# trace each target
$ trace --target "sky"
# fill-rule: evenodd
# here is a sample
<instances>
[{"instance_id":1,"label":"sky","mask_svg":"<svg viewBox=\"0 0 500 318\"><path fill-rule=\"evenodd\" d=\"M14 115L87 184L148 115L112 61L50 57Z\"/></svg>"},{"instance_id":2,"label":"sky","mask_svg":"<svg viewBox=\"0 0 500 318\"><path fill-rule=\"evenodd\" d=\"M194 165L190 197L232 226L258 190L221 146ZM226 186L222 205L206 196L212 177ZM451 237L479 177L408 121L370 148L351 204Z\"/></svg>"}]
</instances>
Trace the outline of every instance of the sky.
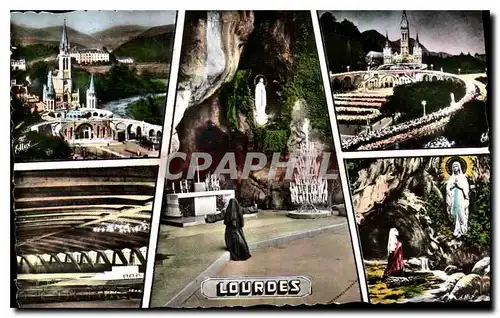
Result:
<instances>
[{"instance_id":1,"label":"sky","mask_svg":"<svg viewBox=\"0 0 500 318\"><path fill-rule=\"evenodd\" d=\"M475 53L484 54L485 49L483 23L481 11L406 11L410 29L410 37L415 38L417 30L420 42L430 51L437 52L446 52L452 54L468 53L475 54ZM402 16L402 11L330 11L338 22L346 19L354 23L361 32L368 30L373 29L384 35L388 32L390 41L397 41L400 37L400 24Z\"/></svg>"},{"instance_id":2,"label":"sky","mask_svg":"<svg viewBox=\"0 0 500 318\"><path fill-rule=\"evenodd\" d=\"M96 32L101 31L110 27L121 25L140 25L146 27L152 27L162 25L175 24L176 11L95 11L76 11L64 13L54 13L44 12L40 13L30 12L11 12L11 23L25 26L33 28L42 28L52 26L61 26L66 17L67 26L84 33L89 34Z\"/></svg>"}]
</instances>

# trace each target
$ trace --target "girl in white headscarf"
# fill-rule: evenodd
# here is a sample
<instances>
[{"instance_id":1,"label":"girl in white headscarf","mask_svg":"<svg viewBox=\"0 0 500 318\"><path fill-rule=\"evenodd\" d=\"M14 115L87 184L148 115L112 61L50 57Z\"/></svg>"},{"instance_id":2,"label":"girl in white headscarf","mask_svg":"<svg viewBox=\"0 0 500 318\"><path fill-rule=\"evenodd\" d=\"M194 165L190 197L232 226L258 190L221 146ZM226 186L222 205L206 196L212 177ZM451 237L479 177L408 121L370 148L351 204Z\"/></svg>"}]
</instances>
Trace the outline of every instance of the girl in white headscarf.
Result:
<instances>
[{"instance_id":1,"label":"girl in white headscarf","mask_svg":"<svg viewBox=\"0 0 500 318\"><path fill-rule=\"evenodd\" d=\"M399 231L395 228L391 228L389 232L388 245L387 244L388 261L387 266L383 274L383 278L390 276L396 276L402 274L404 270L404 261L403 256L402 245L399 239Z\"/></svg>"}]
</instances>

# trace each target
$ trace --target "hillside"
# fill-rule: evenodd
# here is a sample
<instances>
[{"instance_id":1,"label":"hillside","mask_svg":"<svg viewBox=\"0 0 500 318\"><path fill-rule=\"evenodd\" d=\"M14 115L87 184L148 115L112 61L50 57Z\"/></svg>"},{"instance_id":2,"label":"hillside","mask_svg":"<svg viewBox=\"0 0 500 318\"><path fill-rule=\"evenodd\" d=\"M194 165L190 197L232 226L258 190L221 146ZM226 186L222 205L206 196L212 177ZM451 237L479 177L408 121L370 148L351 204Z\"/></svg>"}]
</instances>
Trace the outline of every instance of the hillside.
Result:
<instances>
[{"instance_id":1,"label":"hillside","mask_svg":"<svg viewBox=\"0 0 500 318\"><path fill-rule=\"evenodd\" d=\"M119 25L121 26L116 26L91 34L92 37L106 44L105 46L111 49L113 49L117 47L130 39L139 35L147 29L146 27L138 25Z\"/></svg>"},{"instance_id":2,"label":"hillside","mask_svg":"<svg viewBox=\"0 0 500 318\"><path fill-rule=\"evenodd\" d=\"M48 44L59 43L61 34L61 26L55 26L38 29L26 27L19 25L11 24L11 38L18 44L26 45L33 44ZM67 26L68 36L69 40L72 46L89 47L101 47L102 43L98 40L88 35L71 28Z\"/></svg>"},{"instance_id":3,"label":"hillside","mask_svg":"<svg viewBox=\"0 0 500 318\"><path fill-rule=\"evenodd\" d=\"M384 35L373 29L362 32L350 21L345 19L341 21L336 20L331 12L326 12L320 16L320 24L328 60L329 67L332 72L340 72L345 71L347 66L352 70L362 70L366 69L366 54L371 51L382 52L385 45L386 39ZM423 61L428 64L441 65L443 61L438 61L439 58L450 58L449 54L443 52L435 53L428 50L423 43L420 43L424 56ZM400 52L400 39L390 42L393 52ZM416 39L410 38L409 44L412 49ZM454 69L460 66L454 62L453 65Z\"/></svg>"},{"instance_id":4,"label":"hillside","mask_svg":"<svg viewBox=\"0 0 500 318\"><path fill-rule=\"evenodd\" d=\"M160 62L169 63L171 54L171 50L173 42L174 25L165 25L163 26L153 27L147 30L130 40L122 44L113 51L115 56L128 56L133 58L138 62Z\"/></svg>"},{"instance_id":5,"label":"hillside","mask_svg":"<svg viewBox=\"0 0 500 318\"><path fill-rule=\"evenodd\" d=\"M361 34L364 39L363 47L365 51L370 52L368 51L373 51L382 52L382 50L385 45L386 40L385 36L381 34L377 31L372 29L373 30L368 30L361 33ZM394 41L389 41L392 48L393 52L395 51L400 52L400 39ZM422 50L423 54L430 54L429 50L421 43L420 43ZM413 48L416 39L410 37L409 42L411 48Z\"/></svg>"}]
</instances>

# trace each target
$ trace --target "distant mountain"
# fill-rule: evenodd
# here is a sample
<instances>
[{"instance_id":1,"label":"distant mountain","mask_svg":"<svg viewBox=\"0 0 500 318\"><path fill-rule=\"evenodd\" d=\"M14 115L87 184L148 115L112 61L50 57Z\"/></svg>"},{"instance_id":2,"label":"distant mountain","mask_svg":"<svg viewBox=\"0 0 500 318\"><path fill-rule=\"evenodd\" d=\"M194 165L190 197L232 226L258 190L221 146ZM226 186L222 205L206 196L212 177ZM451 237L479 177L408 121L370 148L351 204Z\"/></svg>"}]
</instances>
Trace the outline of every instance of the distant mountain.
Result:
<instances>
[{"instance_id":1,"label":"distant mountain","mask_svg":"<svg viewBox=\"0 0 500 318\"><path fill-rule=\"evenodd\" d=\"M105 47L113 49L136 37L144 36L142 37L151 36L157 34L164 34L169 32L173 32L173 25L155 27L149 28L137 25L122 25L109 28L89 35L78 31L72 28L67 26L68 36L69 41L72 47L91 48L100 48ZM17 44L26 45L35 44L58 45L60 41L62 26L55 26L37 29L11 23L11 39Z\"/></svg>"},{"instance_id":2,"label":"distant mountain","mask_svg":"<svg viewBox=\"0 0 500 318\"><path fill-rule=\"evenodd\" d=\"M432 56L436 56L444 58L453 56L453 54L451 54L444 52L429 52L428 55Z\"/></svg>"},{"instance_id":3,"label":"distant mountain","mask_svg":"<svg viewBox=\"0 0 500 318\"><path fill-rule=\"evenodd\" d=\"M58 44L60 40L62 27L60 26L55 26L37 29L15 24L11 24L11 37L14 42L22 45L35 44ZM68 27L67 28L68 36L71 46L88 47L98 47L103 46L101 42L93 37Z\"/></svg>"},{"instance_id":4,"label":"distant mountain","mask_svg":"<svg viewBox=\"0 0 500 318\"><path fill-rule=\"evenodd\" d=\"M105 44L106 47L113 49L117 47L121 44L139 35L148 28L143 26L137 25L122 25L120 26L116 26L97 32L91 34L92 37L96 39Z\"/></svg>"},{"instance_id":5,"label":"distant mountain","mask_svg":"<svg viewBox=\"0 0 500 318\"><path fill-rule=\"evenodd\" d=\"M173 33L175 30L175 26L172 24L168 25L165 25L153 27L149 28L139 35L141 37L147 37L159 35L169 33L173 34Z\"/></svg>"},{"instance_id":6,"label":"distant mountain","mask_svg":"<svg viewBox=\"0 0 500 318\"><path fill-rule=\"evenodd\" d=\"M137 62L164 62L169 63L170 59L173 42L174 30L175 29L174 25L162 25L164 26L159 26L148 29L126 42L117 47L113 52L115 56L126 56L134 58Z\"/></svg>"},{"instance_id":7,"label":"distant mountain","mask_svg":"<svg viewBox=\"0 0 500 318\"><path fill-rule=\"evenodd\" d=\"M386 40L385 36L381 34L375 30L368 30L361 33L364 40L364 48L366 52L373 51L382 52L383 48L385 45ZM391 49L392 47L393 52L397 51L398 53L400 50L400 39L394 41L390 41ZM441 52L439 53L431 52L421 43L420 44L424 55L429 55L448 54ZM415 39L410 37L409 41L410 51L411 51L415 43Z\"/></svg>"},{"instance_id":8,"label":"distant mountain","mask_svg":"<svg viewBox=\"0 0 500 318\"><path fill-rule=\"evenodd\" d=\"M329 70L335 73L345 72L348 68L352 71L357 70L365 70L367 65L366 54L371 51L382 52L386 42L385 35L381 34L375 30L369 30L362 32L351 22L345 19L341 21L336 20L331 12L324 12L320 18L320 25L322 33ZM453 55L443 52L431 52L423 45L422 50L424 54L423 62L429 65L433 65L437 68L442 68L446 71L461 69L464 73L479 72L483 72L486 66L484 59L467 54ZM389 42L394 52L400 52L400 39ZM413 47L415 39L411 38L409 42L410 47Z\"/></svg>"}]
</instances>

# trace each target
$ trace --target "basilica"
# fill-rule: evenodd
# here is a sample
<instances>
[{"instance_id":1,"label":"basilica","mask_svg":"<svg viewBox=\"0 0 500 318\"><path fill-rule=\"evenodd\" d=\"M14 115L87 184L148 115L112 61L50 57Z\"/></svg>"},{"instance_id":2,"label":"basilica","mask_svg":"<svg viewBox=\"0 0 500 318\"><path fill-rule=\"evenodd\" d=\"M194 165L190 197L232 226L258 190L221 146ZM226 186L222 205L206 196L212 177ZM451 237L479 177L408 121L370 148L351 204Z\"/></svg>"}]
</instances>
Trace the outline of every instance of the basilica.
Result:
<instances>
[{"instance_id":1,"label":"basilica","mask_svg":"<svg viewBox=\"0 0 500 318\"><path fill-rule=\"evenodd\" d=\"M59 109L77 108L82 106L80 103L80 94L79 89L73 87L72 79L71 50L66 28L66 23L65 21L62 30L59 48L58 63L58 68L54 74L49 69L47 80L47 84L44 84L42 100L45 104L46 110L53 111ZM96 108L96 101L94 85L92 75L90 84L87 90L87 108Z\"/></svg>"},{"instance_id":2,"label":"basilica","mask_svg":"<svg viewBox=\"0 0 500 318\"><path fill-rule=\"evenodd\" d=\"M422 49L419 42L418 34L417 32L416 37L412 50L410 47L410 28L407 16L405 11L403 11L400 29L401 30L400 47L400 52L393 52L391 47L387 32L386 33L386 41L385 45L383 49L383 64L399 64L403 63L414 64L422 64Z\"/></svg>"}]
</instances>

